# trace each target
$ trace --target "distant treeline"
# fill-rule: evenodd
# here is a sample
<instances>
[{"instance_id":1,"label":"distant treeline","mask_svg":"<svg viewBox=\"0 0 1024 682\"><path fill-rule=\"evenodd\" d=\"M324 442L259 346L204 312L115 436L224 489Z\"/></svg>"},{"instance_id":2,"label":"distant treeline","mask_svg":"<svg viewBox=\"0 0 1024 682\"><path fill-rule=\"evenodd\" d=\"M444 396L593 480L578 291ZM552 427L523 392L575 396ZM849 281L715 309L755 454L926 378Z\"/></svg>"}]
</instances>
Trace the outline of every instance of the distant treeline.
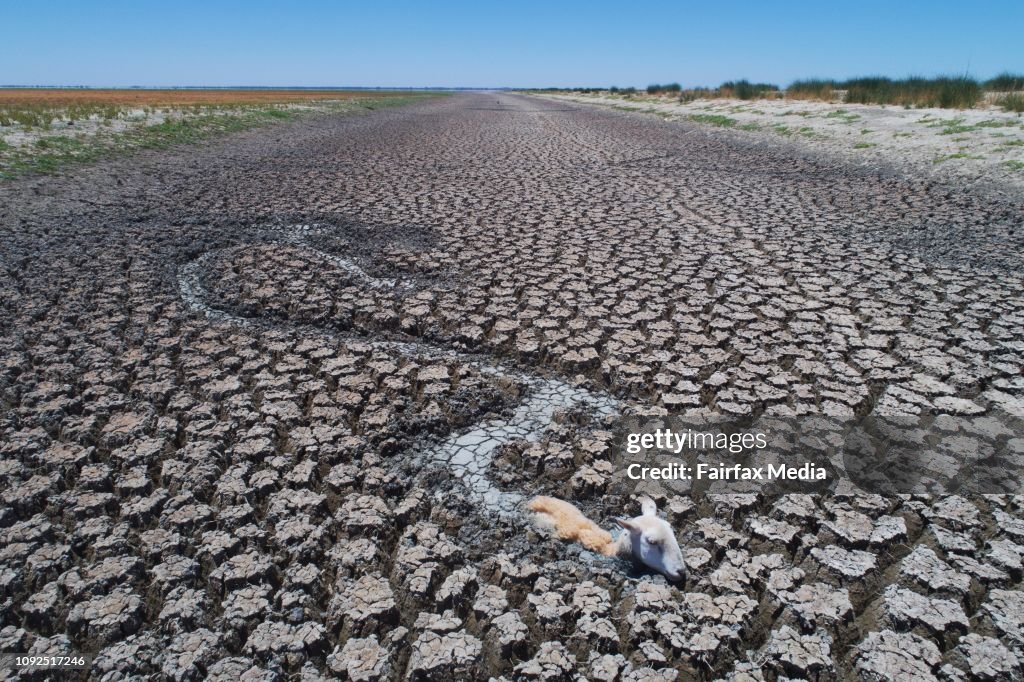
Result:
<instances>
[{"instance_id":1,"label":"distant treeline","mask_svg":"<svg viewBox=\"0 0 1024 682\"><path fill-rule=\"evenodd\" d=\"M799 79L783 90L776 84L751 82L745 79L725 82L716 88L706 87L683 88L679 83L655 84L646 87L647 95L673 96L684 102L702 98L729 97L745 100L768 98L813 99L868 104L888 104L917 107L970 108L986 99L986 92L997 93L991 98L993 102L1013 111L1024 111L1024 74L1004 73L983 82L967 76L912 77L897 79L879 76L853 78L844 80L826 79ZM631 96L639 93L638 88L610 86L610 88L586 87L567 89L574 92L587 93L608 92L619 95ZM554 88L548 90L567 90Z\"/></svg>"}]
</instances>

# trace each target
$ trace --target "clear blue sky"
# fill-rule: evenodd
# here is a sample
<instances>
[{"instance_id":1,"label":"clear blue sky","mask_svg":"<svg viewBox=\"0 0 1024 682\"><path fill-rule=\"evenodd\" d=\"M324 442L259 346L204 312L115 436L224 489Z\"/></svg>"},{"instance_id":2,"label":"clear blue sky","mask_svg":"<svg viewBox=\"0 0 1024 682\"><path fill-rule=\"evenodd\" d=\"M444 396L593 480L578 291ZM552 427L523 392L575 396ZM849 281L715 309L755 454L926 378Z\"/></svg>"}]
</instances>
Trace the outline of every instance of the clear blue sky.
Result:
<instances>
[{"instance_id":1,"label":"clear blue sky","mask_svg":"<svg viewBox=\"0 0 1024 682\"><path fill-rule=\"evenodd\" d=\"M964 73L984 78L1006 69L1024 73L1024 0L983 0L973 3L946 0L777 2L736 0L603 2L506 0L502 2L425 0L415 2L299 0L288 1L146 0L0 0L0 84L112 86L229 85L478 86L528 86L637 85L675 81L690 86L741 78L785 84L798 77Z\"/></svg>"}]
</instances>

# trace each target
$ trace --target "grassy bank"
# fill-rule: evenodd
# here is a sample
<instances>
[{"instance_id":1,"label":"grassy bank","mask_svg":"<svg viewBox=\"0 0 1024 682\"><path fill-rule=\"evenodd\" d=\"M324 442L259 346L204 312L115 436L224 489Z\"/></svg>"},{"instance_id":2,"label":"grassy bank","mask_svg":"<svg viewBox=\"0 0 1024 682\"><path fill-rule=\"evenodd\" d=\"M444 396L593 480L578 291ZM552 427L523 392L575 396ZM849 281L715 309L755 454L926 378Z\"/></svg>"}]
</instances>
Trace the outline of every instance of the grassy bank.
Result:
<instances>
[{"instance_id":1,"label":"grassy bank","mask_svg":"<svg viewBox=\"0 0 1024 682\"><path fill-rule=\"evenodd\" d=\"M863 77L839 81L815 79L794 82L786 90L786 98L797 99L837 100L848 103L895 105L914 107L971 108L981 102L984 95L983 85L974 79L964 77L912 78L897 80L884 77Z\"/></svg>"},{"instance_id":2,"label":"grassy bank","mask_svg":"<svg viewBox=\"0 0 1024 682\"><path fill-rule=\"evenodd\" d=\"M102 89L80 88L0 88L0 126L20 126L30 128L45 128L57 123L70 123L99 120L109 122L160 112L202 113L243 107L293 105L314 105L318 103L401 97L410 95L405 91L231 89Z\"/></svg>"},{"instance_id":3,"label":"grassy bank","mask_svg":"<svg viewBox=\"0 0 1024 682\"><path fill-rule=\"evenodd\" d=\"M68 91L0 90L0 176L2 180L32 173L54 173L74 164L86 163L140 149L152 149L199 142L221 135L285 121L312 114L344 114L411 103L437 94L393 92L223 91Z\"/></svg>"},{"instance_id":4,"label":"grassy bank","mask_svg":"<svg viewBox=\"0 0 1024 682\"><path fill-rule=\"evenodd\" d=\"M985 103L990 103L1014 112L1024 112L1024 75L1005 73L983 82L967 76L913 77L894 79L880 76L860 77L843 80L823 79L809 79L797 80L784 89L772 83L753 83L744 79L726 82L717 87L683 87L677 83L649 85L644 92L633 88L576 88L563 91L587 94L605 93L630 98L654 97L675 99L681 102L722 98L746 100L759 99L774 99L813 100L857 104L897 105L912 108L932 107L966 109Z\"/></svg>"}]
</instances>

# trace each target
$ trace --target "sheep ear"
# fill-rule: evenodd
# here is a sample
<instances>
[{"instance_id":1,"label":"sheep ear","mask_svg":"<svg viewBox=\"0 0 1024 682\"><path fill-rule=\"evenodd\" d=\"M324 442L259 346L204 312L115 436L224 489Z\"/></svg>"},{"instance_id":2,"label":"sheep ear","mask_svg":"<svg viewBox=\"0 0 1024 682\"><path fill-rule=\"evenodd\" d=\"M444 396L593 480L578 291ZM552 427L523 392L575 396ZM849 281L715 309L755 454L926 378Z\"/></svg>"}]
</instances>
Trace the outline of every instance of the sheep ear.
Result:
<instances>
[{"instance_id":1,"label":"sheep ear","mask_svg":"<svg viewBox=\"0 0 1024 682\"><path fill-rule=\"evenodd\" d=\"M657 507L655 502L650 497L644 497L640 499L642 514L645 516L656 516Z\"/></svg>"},{"instance_id":2,"label":"sheep ear","mask_svg":"<svg viewBox=\"0 0 1024 682\"><path fill-rule=\"evenodd\" d=\"M640 530L637 525L630 520L621 518L616 518L616 522L623 528L631 532L639 532Z\"/></svg>"}]
</instances>

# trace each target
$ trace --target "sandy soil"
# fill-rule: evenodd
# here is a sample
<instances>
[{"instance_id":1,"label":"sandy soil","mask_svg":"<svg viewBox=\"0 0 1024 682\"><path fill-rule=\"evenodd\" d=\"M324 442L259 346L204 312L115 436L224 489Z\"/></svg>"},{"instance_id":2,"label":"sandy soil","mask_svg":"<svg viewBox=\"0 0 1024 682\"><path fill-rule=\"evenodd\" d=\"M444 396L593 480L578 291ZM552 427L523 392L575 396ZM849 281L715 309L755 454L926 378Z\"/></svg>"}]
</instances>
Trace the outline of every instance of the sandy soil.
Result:
<instances>
[{"instance_id":1,"label":"sandy soil","mask_svg":"<svg viewBox=\"0 0 1024 682\"><path fill-rule=\"evenodd\" d=\"M508 504L540 492L572 500L606 529L639 502L613 490L611 412L651 413L695 407L727 415L1024 412L1024 196L988 193L881 165L869 168L782 141L566 102L502 94L465 94L357 116L306 118L170 151L141 153L50 177L25 177L0 188L0 650L89 654L91 678L236 679L763 680L1018 679L1024 670L1024 500L1021 496L733 495L659 498L687 559L687 577L679 583L539 534Z\"/></svg>"},{"instance_id":2,"label":"sandy soil","mask_svg":"<svg viewBox=\"0 0 1024 682\"><path fill-rule=\"evenodd\" d=\"M669 120L693 120L708 116L727 117L738 134L753 137L768 135L780 136L813 150L836 154L853 163L874 166L881 163L910 166L916 174L939 175L950 181L988 184L995 182L1015 190L1024 189L1024 117L995 107L961 110L828 103L817 101L766 100L746 101L722 99L696 101L684 104L667 98L633 98L580 94L543 96L557 99L654 113Z\"/></svg>"}]
</instances>

